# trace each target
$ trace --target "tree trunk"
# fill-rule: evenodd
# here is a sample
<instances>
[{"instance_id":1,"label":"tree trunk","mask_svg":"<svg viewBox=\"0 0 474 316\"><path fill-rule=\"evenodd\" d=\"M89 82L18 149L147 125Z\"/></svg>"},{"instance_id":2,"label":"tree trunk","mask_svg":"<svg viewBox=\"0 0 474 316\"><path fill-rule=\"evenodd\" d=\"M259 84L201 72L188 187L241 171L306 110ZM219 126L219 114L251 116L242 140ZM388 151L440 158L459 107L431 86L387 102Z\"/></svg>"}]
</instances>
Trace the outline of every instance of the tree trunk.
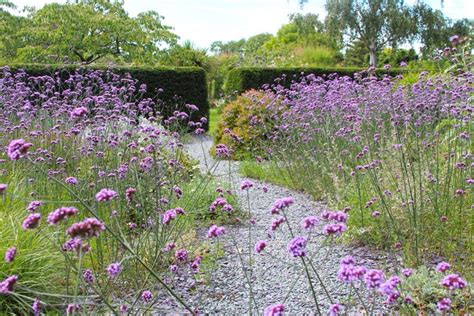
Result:
<instances>
[{"instance_id":1,"label":"tree trunk","mask_svg":"<svg viewBox=\"0 0 474 316\"><path fill-rule=\"evenodd\" d=\"M372 44L369 50L369 58L370 56L369 62L370 66L377 67L377 51L376 49L372 47Z\"/></svg>"},{"instance_id":2,"label":"tree trunk","mask_svg":"<svg viewBox=\"0 0 474 316\"><path fill-rule=\"evenodd\" d=\"M369 62L370 66L377 67L377 51L375 43L372 42L369 47Z\"/></svg>"}]
</instances>

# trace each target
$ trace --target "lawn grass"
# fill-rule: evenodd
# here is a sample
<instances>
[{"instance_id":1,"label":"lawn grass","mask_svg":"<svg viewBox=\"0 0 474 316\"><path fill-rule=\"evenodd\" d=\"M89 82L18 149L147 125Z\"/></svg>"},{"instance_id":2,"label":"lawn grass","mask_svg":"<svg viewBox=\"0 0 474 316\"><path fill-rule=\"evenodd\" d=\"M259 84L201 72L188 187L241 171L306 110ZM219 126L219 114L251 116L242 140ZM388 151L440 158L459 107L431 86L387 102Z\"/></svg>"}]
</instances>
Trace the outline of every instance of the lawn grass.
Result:
<instances>
[{"instance_id":1,"label":"lawn grass","mask_svg":"<svg viewBox=\"0 0 474 316\"><path fill-rule=\"evenodd\" d=\"M221 112L219 108L215 107L210 109L209 125L209 129L208 134L214 137L217 130L218 125L221 117Z\"/></svg>"}]
</instances>

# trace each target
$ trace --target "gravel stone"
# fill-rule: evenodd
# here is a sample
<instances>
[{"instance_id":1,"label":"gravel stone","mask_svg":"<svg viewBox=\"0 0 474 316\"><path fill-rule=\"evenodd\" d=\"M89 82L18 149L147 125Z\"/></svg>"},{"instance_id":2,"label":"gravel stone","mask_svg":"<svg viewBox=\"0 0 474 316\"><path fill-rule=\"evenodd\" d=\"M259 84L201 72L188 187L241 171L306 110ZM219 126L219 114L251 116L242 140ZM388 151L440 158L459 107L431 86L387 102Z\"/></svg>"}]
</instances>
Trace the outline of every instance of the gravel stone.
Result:
<instances>
[{"instance_id":1,"label":"gravel stone","mask_svg":"<svg viewBox=\"0 0 474 316\"><path fill-rule=\"evenodd\" d=\"M253 290L259 314L263 314L263 309L268 305L285 302L287 315L317 314L314 301L299 258L292 257L287 250L287 244L292 238L287 226L282 224L276 232L271 233L269 229L273 217L269 210L274 201L279 198L290 196L294 199L294 204L287 209L286 214L295 235L306 235L299 226L301 219L309 215L318 215L326 206L322 203L313 201L309 196L276 185L242 177L239 173L239 161L220 161L212 173L216 178L230 183L243 210L247 211L247 192L240 190L240 183L247 179L255 183L249 191L252 218L256 221L253 225L246 221L239 225L227 226L225 235L219 239L226 255L219 260L215 270L209 273L210 280L208 284L196 284L196 290L192 292L176 288L186 302L193 302L199 311L206 314L237 315L248 313L249 301L248 286L234 242L235 241L246 265L248 266L248 231L251 226L251 246L253 261ZM349 287L336 279L340 260L343 256L352 255L360 263L370 268L378 268L391 271L397 258L390 253L379 253L363 247L354 247L340 244L328 246L322 244L325 238L322 232L322 225L318 225L307 246L309 259L315 254L311 261L335 302L342 301L349 296ZM200 169L204 174L217 162L208 154L213 142L209 135L194 136L185 147L189 154L200 162ZM315 288L322 313L326 314L330 303L322 287L316 281ZM256 254L253 249L255 242L262 239L267 240L269 246L260 254ZM386 311L380 297L376 296L374 313ZM205 239L206 229L199 232L199 238ZM356 313L361 311L360 306L349 312ZM262 190L263 185L269 189L266 194ZM174 311L179 312L180 308L176 306Z\"/></svg>"}]
</instances>

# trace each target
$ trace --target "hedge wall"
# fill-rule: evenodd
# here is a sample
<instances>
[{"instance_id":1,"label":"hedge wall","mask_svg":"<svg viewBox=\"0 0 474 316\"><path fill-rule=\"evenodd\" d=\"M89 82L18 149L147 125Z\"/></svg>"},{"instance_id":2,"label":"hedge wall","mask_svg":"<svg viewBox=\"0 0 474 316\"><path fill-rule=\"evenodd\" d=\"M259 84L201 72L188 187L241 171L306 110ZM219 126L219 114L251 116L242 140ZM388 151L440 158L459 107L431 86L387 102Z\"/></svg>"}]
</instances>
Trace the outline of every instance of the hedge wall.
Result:
<instances>
[{"instance_id":1,"label":"hedge wall","mask_svg":"<svg viewBox=\"0 0 474 316\"><path fill-rule=\"evenodd\" d=\"M236 93L240 94L251 89L259 89L265 84L272 84L276 79L286 75L286 80L279 83L286 86L290 85L292 81L300 77L303 72L306 75L313 74L317 76L326 76L332 74L336 74L342 76L352 76L356 72L367 70L366 68L317 68L313 67L283 68L257 68L243 67L231 70L228 75L225 86L225 91L229 94ZM392 75L396 75L406 72L402 69L391 69L387 70L383 69L376 69L376 75L387 74Z\"/></svg>"},{"instance_id":2,"label":"hedge wall","mask_svg":"<svg viewBox=\"0 0 474 316\"><path fill-rule=\"evenodd\" d=\"M192 118L209 117L209 108L206 73L203 68L193 67L161 68L139 67L112 67L92 65L80 68L96 70L107 70L109 69L115 73L121 74L128 73L141 84L146 84L148 88L144 97L157 98L165 102L165 107L158 109L165 116L170 115L173 111L183 109L184 104L193 104L200 108L198 112L194 113ZM9 66L12 71L22 69L32 76L47 75L51 75L60 70L65 74L76 71L80 66L76 65L53 65L31 64L15 64ZM162 92L157 91L162 88Z\"/></svg>"}]
</instances>

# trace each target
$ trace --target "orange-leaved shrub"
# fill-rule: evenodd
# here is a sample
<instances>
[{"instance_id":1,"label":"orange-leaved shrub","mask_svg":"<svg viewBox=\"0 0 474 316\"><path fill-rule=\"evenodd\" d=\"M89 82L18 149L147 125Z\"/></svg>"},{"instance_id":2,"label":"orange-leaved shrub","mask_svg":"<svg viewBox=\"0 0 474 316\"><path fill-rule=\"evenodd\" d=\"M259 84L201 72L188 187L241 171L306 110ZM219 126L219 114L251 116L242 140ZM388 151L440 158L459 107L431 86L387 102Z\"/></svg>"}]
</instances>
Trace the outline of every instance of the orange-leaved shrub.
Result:
<instances>
[{"instance_id":1,"label":"orange-leaved shrub","mask_svg":"<svg viewBox=\"0 0 474 316\"><path fill-rule=\"evenodd\" d=\"M272 117L275 108L275 103L279 102L279 98L272 92L251 89L239 96L224 107L218 127L215 136L215 144L226 144L231 150L233 159L240 160L257 156L263 156L267 155L265 142L270 137L274 127L274 123Z\"/></svg>"}]
</instances>

